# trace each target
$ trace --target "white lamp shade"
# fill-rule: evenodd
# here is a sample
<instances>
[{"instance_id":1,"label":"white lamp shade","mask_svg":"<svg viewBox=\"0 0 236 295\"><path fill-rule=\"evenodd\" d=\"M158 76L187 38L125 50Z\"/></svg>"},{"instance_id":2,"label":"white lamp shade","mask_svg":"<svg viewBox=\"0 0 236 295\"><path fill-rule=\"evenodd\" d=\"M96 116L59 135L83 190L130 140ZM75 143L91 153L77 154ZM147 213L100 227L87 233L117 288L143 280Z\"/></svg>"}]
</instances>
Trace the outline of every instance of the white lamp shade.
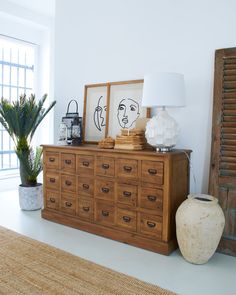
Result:
<instances>
[{"instance_id":1,"label":"white lamp shade","mask_svg":"<svg viewBox=\"0 0 236 295\"><path fill-rule=\"evenodd\" d=\"M155 73L153 74L145 75L144 80L142 106L147 107L180 107L185 105L184 77L183 74L175 73Z\"/></svg>"}]
</instances>

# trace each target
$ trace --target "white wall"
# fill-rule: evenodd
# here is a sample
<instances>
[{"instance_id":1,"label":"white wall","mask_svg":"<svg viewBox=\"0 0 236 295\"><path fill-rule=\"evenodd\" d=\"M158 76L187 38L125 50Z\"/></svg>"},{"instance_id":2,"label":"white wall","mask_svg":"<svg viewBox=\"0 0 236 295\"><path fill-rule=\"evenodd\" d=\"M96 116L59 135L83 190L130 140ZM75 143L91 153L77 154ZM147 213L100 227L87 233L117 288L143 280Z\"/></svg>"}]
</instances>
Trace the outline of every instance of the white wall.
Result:
<instances>
[{"instance_id":1,"label":"white wall","mask_svg":"<svg viewBox=\"0 0 236 295\"><path fill-rule=\"evenodd\" d=\"M191 182L191 192L207 192L210 154L212 101L213 93L214 56L215 49L236 46L235 37L236 19L235 15L236 5L235 0L200 0L196 1L182 0L115 0L85 0L56 0L55 50L55 97L58 101L55 118L55 135L61 118L66 113L66 106L70 98L79 99L81 112L82 110L84 85L90 83L136 79L143 78L144 74L153 71L168 71L179 72L185 74L187 107L178 110L170 111L180 124L181 132L178 147L192 149L192 162L197 182L196 189L192 177Z\"/></svg>"},{"instance_id":2,"label":"white wall","mask_svg":"<svg viewBox=\"0 0 236 295\"><path fill-rule=\"evenodd\" d=\"M18 1L0 0L0 34L35 44L38 46L37 65L35 75L37 81L35 91L37 97L41 97L44 93L48 93L49 95L48 103L53 100L53 87L52 83L53 77L53 60L51 55L53 42L54 26L54 19L46 13L42 14L24 7L22 6L24 1L20 0ZM37 145L44 143L53 142L53 128L48 128L49 125L53 127L53 113L51 112L44 121L38 130L34 140ZM47 132L45 132L45 128L47 128ZM50 0L50 3L54 1Z\"/></svg>"}]
</instances>

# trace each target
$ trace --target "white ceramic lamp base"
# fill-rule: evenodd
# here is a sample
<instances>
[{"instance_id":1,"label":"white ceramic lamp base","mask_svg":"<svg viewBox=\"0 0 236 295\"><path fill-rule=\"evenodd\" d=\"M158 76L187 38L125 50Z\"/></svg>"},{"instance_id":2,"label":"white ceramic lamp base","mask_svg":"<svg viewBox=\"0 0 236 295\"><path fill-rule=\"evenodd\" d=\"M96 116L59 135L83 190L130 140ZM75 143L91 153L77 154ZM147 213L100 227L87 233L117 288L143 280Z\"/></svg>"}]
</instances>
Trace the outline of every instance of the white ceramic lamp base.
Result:
<instances>
[{"instance_id":1,"label":"white ceramic lamp base","mask_svg":"<svg viewBox=\"0 0 236 295\"><path fill-rule=\"evenodd\" d=\"M179 130L178 125L174 118L171 117L165 109L160 109L162 110L158 110L158 112L156 116L155 116L147 122L145 134L147 141L151 146L156 147L157 151L166 152L172 149L176 144L179 133Z\"/></svg>"}]
</instances>

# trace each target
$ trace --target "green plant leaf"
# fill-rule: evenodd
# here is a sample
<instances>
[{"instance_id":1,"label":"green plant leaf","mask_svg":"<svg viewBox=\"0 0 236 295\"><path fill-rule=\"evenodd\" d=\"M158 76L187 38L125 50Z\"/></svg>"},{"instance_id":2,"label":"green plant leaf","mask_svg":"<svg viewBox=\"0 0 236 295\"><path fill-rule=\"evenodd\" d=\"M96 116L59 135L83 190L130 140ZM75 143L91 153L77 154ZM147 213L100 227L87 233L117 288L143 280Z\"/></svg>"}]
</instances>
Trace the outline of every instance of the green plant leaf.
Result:
<instances>
[{"instance_id":1,"label":"green plant leaf","mask_svg":"<svg viewBox=\"0 0 236 295\"><path fill-rule=\"evenodd\" d=\"M43 107L47 97L46 93L41 99L37 101L35 95L32 93L28 99L24 93L17 100L12 102L3 98L1 99L0 106L0 122L9 134L14 141L16 153L19 159L20 163L20 171L22 183L23 185L36 184L38 174L42 171L42 149L36 148L35 153L31 147L30 143L37 128L42 121L56 103L54 100L46 109Z\"/></svg>"}]
</instances>

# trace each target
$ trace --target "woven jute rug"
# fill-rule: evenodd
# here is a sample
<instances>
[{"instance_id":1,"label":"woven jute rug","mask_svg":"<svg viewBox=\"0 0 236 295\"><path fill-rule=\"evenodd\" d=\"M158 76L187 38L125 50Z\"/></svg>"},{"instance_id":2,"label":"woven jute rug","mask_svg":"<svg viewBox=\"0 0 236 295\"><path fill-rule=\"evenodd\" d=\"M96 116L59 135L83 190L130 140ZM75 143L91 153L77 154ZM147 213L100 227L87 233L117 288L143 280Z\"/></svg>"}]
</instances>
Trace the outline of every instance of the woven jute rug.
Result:
<instances>
[{"instance_id":1,"label":"woven jute rug","mask_svg":"<svg viewBox=\"0 0 236 295\"><path fill-rule=\"evenodd\" d=\"M118 294L126 295L137 294L143 295L150 294L155 294L168 295L175 294L156 286L152 285L126 275L116 272L63 251L48 245L29 238L4 228L0 226L0 294L14 295L17 294L26 294L35 295L39 294L76 295L80 294L91 295L107 294L111 295Z\"/></svg>"}]
</instances>

